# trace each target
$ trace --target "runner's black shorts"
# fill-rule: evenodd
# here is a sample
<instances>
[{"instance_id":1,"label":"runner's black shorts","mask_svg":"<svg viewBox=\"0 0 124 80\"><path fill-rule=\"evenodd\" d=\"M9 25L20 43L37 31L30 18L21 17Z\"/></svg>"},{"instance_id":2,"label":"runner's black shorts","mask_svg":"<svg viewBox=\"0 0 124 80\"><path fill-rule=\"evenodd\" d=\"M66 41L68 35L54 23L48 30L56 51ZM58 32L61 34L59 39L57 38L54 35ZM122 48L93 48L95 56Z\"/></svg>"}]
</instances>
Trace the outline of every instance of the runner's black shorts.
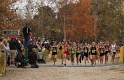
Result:
<instances>
[{"instance_id":1,"label":"runner's black shorts","mask_svg":"<svg viewBox=\"0 0 124 80\"><path fill-rule=\"evenodd\" d=\"M106 51L105 54L106 55L111 51Z\"/></svg>"},{"instance_id":2,"label":"runner's black shorts","mask_svg":"<svg viewBox=\"0 0 124 80\"><path fill-rule=\"evenodd\" d=\"M117 52L113 52L114 56L116 53Z\"/></svg>"},{"instance_id":3,"label":"runner's black shorts","mask_svg":"<svg viewBox=\"0 0 124 80\"><path fill-rule=\"evenodd\" d=\"M104 53L100 53L100 56L104 56Z\"/></svg>"},{"instance_id":4,"label":"runner's black shorts","mask_svg":"<svg viewBox=\"0 0 124 80\"><path fill-rule=\"evenodd\" d=\"M84 56L87 58L88 57L88 53L84 53Z\"/></svg>"},{"instance_id":5,"label":"runner's black shorts","mask_svg":"<svg viewBox=\"0 0 124 80\"><path fill-rule=\"evenodd\" d=\"M80 53L76 53L76 57L77 57L82 54Z\"/></svg>"},{"instance_id":6,"label":"runner's black shorts","mask_svg":"<svg viewBox=\"0 0 124 80\"><path fill-rule=\"evenodd\" d=\"M91 55L97 55L97 53L91 53Z\"/></svg>"},{"instance_id":7,"label":"runner's black shorts","mask_svg":"<svg viewBox=\"0 0 124 80\"><path fill-rule=\"evenodd\" d=\"M57 52L52 52L52 55L57 55Z\"/></svg>"}]
</instances>

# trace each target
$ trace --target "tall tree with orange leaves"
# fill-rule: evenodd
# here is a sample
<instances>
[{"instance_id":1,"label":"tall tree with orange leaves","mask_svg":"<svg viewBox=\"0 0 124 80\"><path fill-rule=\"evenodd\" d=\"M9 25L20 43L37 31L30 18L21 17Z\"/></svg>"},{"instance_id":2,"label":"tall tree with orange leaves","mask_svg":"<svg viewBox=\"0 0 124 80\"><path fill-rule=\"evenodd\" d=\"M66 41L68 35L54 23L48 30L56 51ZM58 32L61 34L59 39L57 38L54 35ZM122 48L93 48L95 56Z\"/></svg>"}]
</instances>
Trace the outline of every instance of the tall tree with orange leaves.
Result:
<instances>
[{"instance_id":1,"label":"tall tree with orange leaves","mask_svg":"<svg viewBox=\"0 0 124 80\"><path fill-rule=\"evenodd\" d=\"M67 37L66 38L71 40L74 41L89 40L93 40L97 31L95 28L95 22L96 22L94 18L94 15L91 14L91 10L92 4L91 6L92 0L81 0L78 2L73 3L71 2L67 4L61 8L59 10L59 16L61 16L61 20L64 20L64 16L65 18L65 23L66 33ZM63 14L65 13L65 15L61 15Z\"/></svg>"}]
</instances>

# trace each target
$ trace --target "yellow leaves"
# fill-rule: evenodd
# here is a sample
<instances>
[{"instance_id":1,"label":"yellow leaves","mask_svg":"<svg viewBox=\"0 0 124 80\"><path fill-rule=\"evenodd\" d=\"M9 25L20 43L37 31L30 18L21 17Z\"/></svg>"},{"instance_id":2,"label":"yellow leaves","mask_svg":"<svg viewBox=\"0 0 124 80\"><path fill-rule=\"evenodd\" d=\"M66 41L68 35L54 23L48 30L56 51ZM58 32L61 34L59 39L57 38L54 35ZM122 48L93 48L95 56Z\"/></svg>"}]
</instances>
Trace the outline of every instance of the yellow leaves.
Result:
<instances>
[{"instance_id":1,"label":"yellow leaves","mask_svg":"<svg viewBox=\"0 0 124 80\"><path fill-rule=\"evenodd\" d=\"M50 30L56 32L56 33L60 33L62 31L60 29L56 28L51 28L48 26L45 28L50 31Z\"/></svg>"},{"instance_id":2,"label":"yellow leaves","mask_svg":"<svg viewBox=\"0 0 124 80\"><path fill-rule=\"evenodd\" d=\"M122 8L122 13L124 16L124 8Z\"/></svg>"},{"instance_id":3,"label":"yellow leaves","mask_svg":"<svg viewBox=\"0 0 124 80\"><path fill-rule=\"evenodd\" d=\"M53 31L57 33L58 33L62 30L56 28L54 29L50 29Z\"/></svg>"},{"instance_id":4,"label":"yellow leaves","mask_svg":"<svg viewBox=\"0 0 124 80\"><path fill-rule=\"evenodd\" d=\"M46 29L50 30L50 27L48 26L47 25Z\"/></svg>"}]
</instances>

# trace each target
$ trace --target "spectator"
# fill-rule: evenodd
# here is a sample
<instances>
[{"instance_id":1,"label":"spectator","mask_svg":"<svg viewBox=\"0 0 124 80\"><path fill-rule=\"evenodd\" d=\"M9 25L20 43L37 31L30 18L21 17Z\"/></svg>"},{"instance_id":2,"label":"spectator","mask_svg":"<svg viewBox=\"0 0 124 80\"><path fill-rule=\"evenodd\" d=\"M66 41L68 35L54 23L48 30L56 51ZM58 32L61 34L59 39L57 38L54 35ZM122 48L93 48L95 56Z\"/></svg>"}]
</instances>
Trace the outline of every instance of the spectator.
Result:
<instances>
[{"instance_id":1,"label":"spectator","mask_svg":"<svg viewBox=\"0 0 124 80\"><path fill-rule=\"evenodd\" d=\"M24 47L27 47L30 43L30 33L31 31L27 23L26 25L23 29L24 41Z\"/></svg>"},{"instance_id":2,"label":"spectator","mask_svg":"<svg viewBox=\"0 0 124 80\"><path fill-rule=\"evenodd\" d=\"M9 44L6 39L3 39L3 49L6 54L6 65L6 66L10 65L7 63L8 61L8 59L10 52Z\"/></svg>"},{"instance_id":3,"label":"spectator","mask_svg":"<svg viewBox=\"0 0 124 80\"><path fill-rule=\"evenodd\" d=\"M9 42L10 54L10 66L14 66L15 62L15 60L17 52L16 47L18 44L16 40L15 41L15 36L12 36L10 41Z\"/></svg>"},{"instance_id":4,"label":"spectator","mask_svg":"<svg viewBox=\"0 0 124 80\"><path fill-rule=\"evenodd\" d=\"M38 37L37 42L41 44L41 40L40 37Z\"/></svg>"},{"instance_id":5,"label":"spectator","mask_svg":"<svg viewBox=\"0 0 124 80\"><path fill-rule=\"evenodd\" d=\"M16 57L16 65L18 68L22 67L20 68L24 68L26 64L25 58L23 52L21 48L19 51L19 52Z\"/></svg>"},{"instance_id":6,"label":"spectator","mask_svg":"<svg viewBox=\"0 0 124 80\"><path fill-rule=\"evenodd\" d=\"M34 68L38 68L39 67L37 61L37 57L36 50L37 49L33 48L31 53L29 55L29 64L31 64L31 67Z\"/></svg>"},{"instance_id":7,"label":"spectator","mask_svg":"<svg viewBox=\"0 0 124 80\"><path fill-rule=\"evenodd\" d=\"M30 43L27 48L28 48L28 53L29 55L30 51L31 53L33 48L37 48L37 46L33 40L31 43L30 41Z\"/></svg>"}]
</instances>

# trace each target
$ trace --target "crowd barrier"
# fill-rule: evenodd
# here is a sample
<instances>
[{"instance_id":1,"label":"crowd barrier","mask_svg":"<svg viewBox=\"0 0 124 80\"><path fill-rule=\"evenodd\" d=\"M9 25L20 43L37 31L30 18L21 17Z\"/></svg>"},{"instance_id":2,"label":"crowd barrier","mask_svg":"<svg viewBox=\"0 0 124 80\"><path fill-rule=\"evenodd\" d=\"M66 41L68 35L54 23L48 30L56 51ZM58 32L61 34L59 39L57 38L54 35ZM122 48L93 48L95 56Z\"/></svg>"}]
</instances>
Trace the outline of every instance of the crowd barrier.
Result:
<instances>
[{"instance_id":1,"label":"crowd barrier","mask_svg":"<svg viewBox=\"0 0 124 80\"><path fill-rule=\"evenodd\" d=\"M119 61L120 63L124 63L124 47L123 45L120 49L120 56Z\"/></svg>"},{"instance_id":2,"label":"crowd barrier","mask_svg":"<svg viewBox=\"0 0 124 80\"><path fill-rule=\"evenodd\" d=\"M6 69L6 54L4 52L0 51L0 75L1 77L4 73L5 75Z\"/></svg>"}]
</instances>

